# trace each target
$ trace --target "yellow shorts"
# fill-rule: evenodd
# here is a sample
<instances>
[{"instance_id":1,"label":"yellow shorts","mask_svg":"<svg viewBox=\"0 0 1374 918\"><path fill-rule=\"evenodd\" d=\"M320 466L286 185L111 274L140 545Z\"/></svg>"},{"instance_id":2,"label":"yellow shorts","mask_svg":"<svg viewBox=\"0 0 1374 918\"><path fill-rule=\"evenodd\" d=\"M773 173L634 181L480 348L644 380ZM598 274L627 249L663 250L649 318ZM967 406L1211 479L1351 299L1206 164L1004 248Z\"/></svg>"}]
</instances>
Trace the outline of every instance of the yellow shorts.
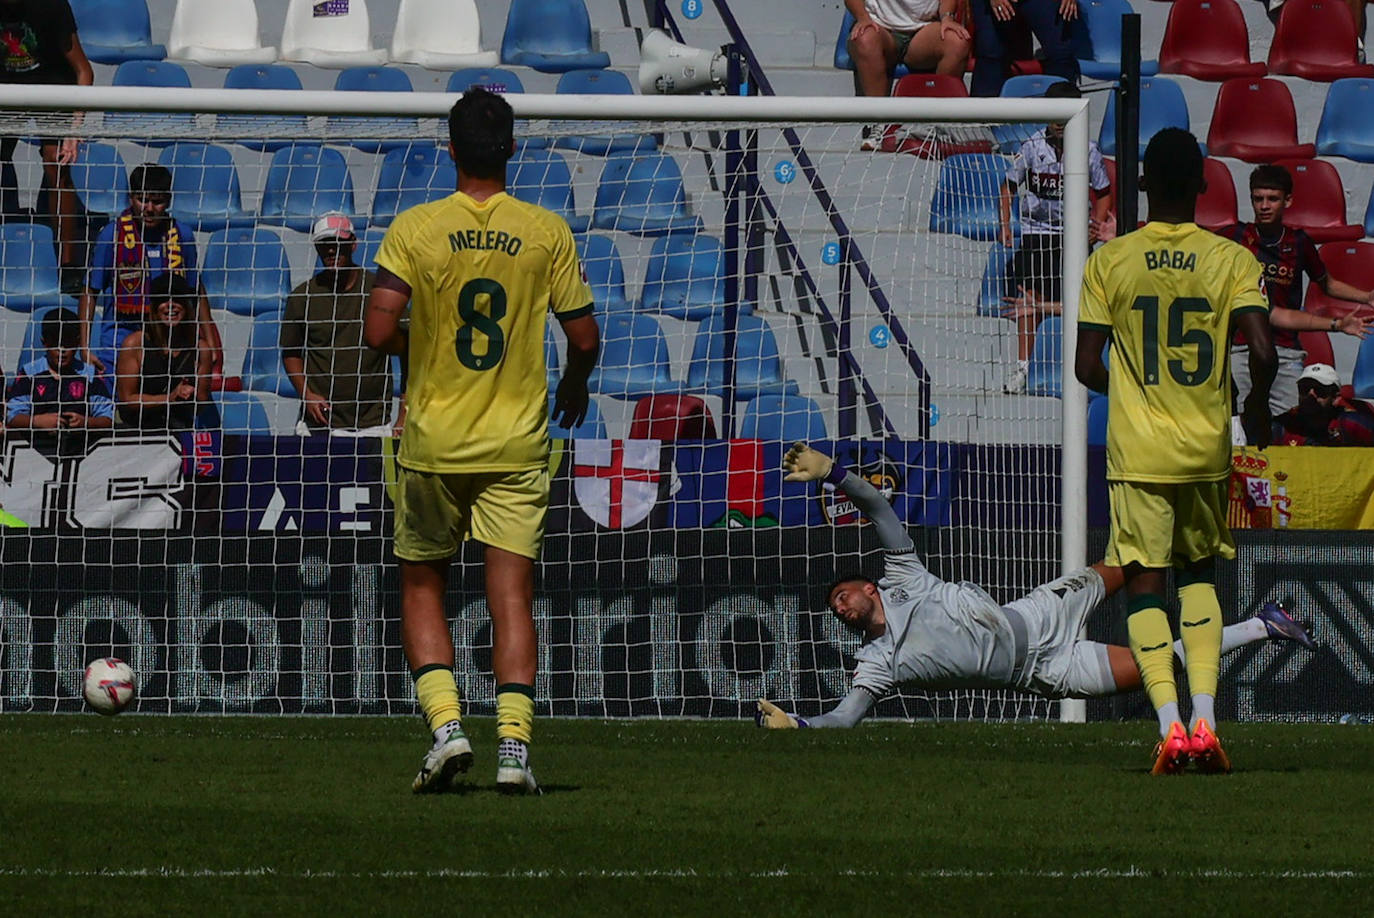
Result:
<instances>
[{"instance_id":1,"label":"yellow shorts","mask_svg":"<svg viewBox=\"0 0 1374 918\"><path fill-rule=\"evenodd\" d=\"M1215 556L1231 559L1236 555L1233 538L1226 521L1229 481L1224 479L1219 481L1162 484L1111 480L1108 484L1111 535L1104 563L1123 566L1134 562L1148 568L1162 568Z\"/></svg>"},{"instance_id":2,"label":"yellow shorts","mask_svg":"<svg viewBox=\"0 0 1374 918\"><path fill-rule=\"evenodd\" d=\"M549 497L549 473L547 467L511 472L477 473L436 473L411 470L398 466L397 471L394 549L396 556L405 560L422 561L452 557L462 541L470 539L532 559L539 555Z\"/></svg>"}]
</instances>

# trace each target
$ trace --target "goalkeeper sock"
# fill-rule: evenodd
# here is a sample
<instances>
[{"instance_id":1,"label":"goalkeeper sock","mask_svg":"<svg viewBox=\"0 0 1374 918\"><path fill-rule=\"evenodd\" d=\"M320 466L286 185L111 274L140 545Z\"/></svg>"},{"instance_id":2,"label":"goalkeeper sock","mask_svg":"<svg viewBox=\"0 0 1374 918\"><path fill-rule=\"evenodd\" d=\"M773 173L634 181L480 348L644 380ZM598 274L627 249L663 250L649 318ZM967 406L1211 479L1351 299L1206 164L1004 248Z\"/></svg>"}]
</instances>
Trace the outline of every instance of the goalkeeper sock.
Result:
<instances>
[{"instance_id":1,"label":"goalkeeper sock","mask_svg":"<svg viewBox=\"0 0 1374 918\"><path fill-rule=\"evenodd\" d=\"M1179 587L1179 594L1181 606L1180 635L1185 651L1185 666L1193 704L1193 726L1201 716L1213 723L1212 707L1218 681L1219 661L1223 635L1221 612L1214 586L1206 582L1195 582Z\"/></svg>"},{"instance_id":2,"label":"goalkeeper sock","mask_svg":"<svg viewBox=\"0 0 1374 918\"><path fill-rule=\"evenodd\" d=\"M412 672L417 698L426 721L438 740L440 730L450 723L461 720L461 702L451 667L443 664L429 664Z\"/></svg>"},{"instance_id":3,"label":"goalkeeper sock","mask_svg":"<svg viewBox=\"0 0 1374 918\"><path fill-rule=\"evenodd\" d=\"M500 740L510 739L517 740L523 744L529 744L532 740L532 725L534 710L532 686L516 683L506 683L497 687L497 735Z\"/></svg>"},{"instance_id":4,"label":"goalkeeper sock","mask_svg":"<svg viewBox=\"0 0 1374 918\"><path fill-rule=\"evenodd\" d=\"M1144 688L1160 720L1161 734L1166 734L1171 723L1179 719L1177 688L1174 680L1173 667L1172 634L1160 598L1152 594L1144 594L1129 599L1127 624L1130 648L1140 671Z\"/></svg>"},{"instance_id":5,"label":"goalkeeper sock","mask_svg":"<svg viewBox=\"0 0 1374 918\"><path fill-rule=\"evenodd\" d=\"M1220 656L1224 656L1237 648L1253 643L1268 640L1269 636L1263 621L1257 618L1250 618L1238 623L1224 626L1220 648ZM1186 663L1186 655L1181 640L1175 640L1173 647L1175 655L1180 663Z\"/></svg>"}]
</instances>

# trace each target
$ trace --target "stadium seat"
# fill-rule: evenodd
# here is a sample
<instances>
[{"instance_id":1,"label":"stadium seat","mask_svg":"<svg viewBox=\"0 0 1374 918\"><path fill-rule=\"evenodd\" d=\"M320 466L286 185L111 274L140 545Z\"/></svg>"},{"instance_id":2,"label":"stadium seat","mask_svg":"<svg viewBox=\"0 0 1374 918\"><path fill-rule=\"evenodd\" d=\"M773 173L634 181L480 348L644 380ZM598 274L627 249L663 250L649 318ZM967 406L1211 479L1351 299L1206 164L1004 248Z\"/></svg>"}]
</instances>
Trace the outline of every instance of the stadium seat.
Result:
<instances>
[{"instance_id":1,"label":"stadium seat","mask_svg":"<svg viewBox=\"0 0 1374 918\"><path fill-rule=\"evenodd\" d=\"M389 57L394 61L413 63L432 70L450 70L459 68L492 66L500 61L496 51L482 49L481 27L475 0L400 0Z\"/></svg>"},{"instance_id":2,"label":"stadium seat","mask_svg":"<svg viewBox=\"0 0 1374 918\"><path fill-rule=\"evenodd\" d=\"M1108 420L1108 405L1109 399L1105 396L1090 392L1087 413L1087 442L1089 446L1105 446Z\"/></svg>"},{"instance_id":3,"label":"stadium seat","mask_svg":"<svg viewBox=\"0 0 1374 918\"><path fill-rule=\"evenodd\" d=\"M1365 163L1374 162L1374 118L1369 117L1374 108L1374 79L1341 79L1332 83L1328 90L1316 136L1316 153L1322 156L1339 156Z\"/></svg>"},{"instance_id":4,"label":"stadium seat","mask_svg":"<svg viewBox=\"0 0 1374 918\"><path fill-rule=\"evenodd\" d=\"M545 352L547 385L551 391L557 386L561 375L559 370L560 364L558 349L551 323L545 323Z\"/></svg>"},{"instance_id":5,"label":"stadium seat","mask_svg":"<svg viewBox=\"0 0 1374 918\"><path fill-rule=\"evenodd\" d=\"M1236 188L1229 168L1219 159L1209 157L1204 160L1204 178L1207 184L1207 190L1198 197L1195 223L1210 230L1216 230L1238 222L1238 204Z\"/></svg>"},{"instance_id":6,"label":"stadium seat","mask_svg":"<svg viewBox=\"0 0 1374 918\"><path fill-rule=\"evenodd\" d=\"M623 312L595 316L601 331L601 354L589 382L590 391L623 400L632 400L648 395L680 392L683 386L671 378L669 349L665 335L655 319L649 316Z\"/></svg>"},{"instance_id":7,"label":"stadium seat","mask_svg":"<svg viewBox=\"0 0 1374 918\"><path fill-rule=\"evenodd\" d=\"M257 315L253 320L242 366L241 378L244 391L269 393L298 400L299 394L282 366L280 342L280 330L281 312L270 312Z\"/></svg>"},{"instance_id":8,"label":"stadium seat","mask_svg":"<svg viewBox=\"0 0 1374 918\"><path fill-rule=\"evenodd\" d=\"M1361 289L1374 289L1374 243L1359 241L1326 243L1320 247L1320 256L1330 276ZM1358 307L1349 301L1327 297L1320 287L1314 283L1308 285L1304 300L1304 311L1326 316L1342 316Z\"/></svg>"},{"instance_id":9,"label":"stadium seat","mask_svg":"<svg viewBox=\"0 0 1374 918\"><path fill-rule=\"evenodd\" d=\"M1329 333L1324 331L1303 331L1298 333L1299 345L1305 352L1304 365L1310 365L1316 363L1323 363L1329 366L1335 366L1335 359Z\"/></svg>"},{"instance_id":10,"label":"stadium seat","mask_svg":"<svg viewBox=\"0 0 1374 918\"><path fill-rule=\"evenodd\" d=\"M1319 160L1281 160L1276 163L1287 168L1294 180L1293 203L1285 212L1284 221L1287 225L1303 229L1318 243L1359 239L1363 234L1363 227L1347 223L1345 194L1339 173L1330 163Z\"/></svg>"},{"instance_id":11,"label":"stadium seat","mask_svg":"<svg viewBox=\"0 0 1374 918\"><path fill-rule=\"evenodd\" d=\"M735 400L748 400L764 395L795 394L798 390L796 382L786 379L776 341L771 328L762 317L746 313L738 313L736 326L734 372ZM726 316L721 312L714 312L701 321L695 334L688 374L688 389L722 395L724 386Z\"/></svg>"},{"instance_id":12,"label":"stadium seat","mask_svg":"<svg viewBox=\"0 0 1374 918\"><path fill-rule=\"evenodd\" d=\"M144 0L71 0L70 5L77 23L79 39L88 59L96 63L111 64L142 60L162 60L166 55L166 46L152 43L149 10Z\"/></svg>"},{"instance_id":13,"label":"stadium seat","mask_svg":"<svg viewBox=\"0 0 1374 918\"><path fill-rule=\"evenodd\" d=\"M87 214L108 216L120 213L128 204L128 173L126 165L118 150L111 144L93 142L81 145L77 159L71 166L71 179L79 199Z\"/></svg>"},{"instance_id":14,"label":"stadium seat","mask_svg":"<svg viewBox=\"0 0 1374 918\"><path fill-rule=\"evenodd\" d=\"M998 238L1000 192L1009 164L1009 158L994 154L961 154L946 158L941 167L930 207L929 229L934 232L951 233L982 241L992 241Z\"/></svg>"},{"instance_id":15,"label":"stadium seat","mask_svg":"<svg viewBox=\"0 0 1374 918\"><path fill-rule=\"evenodd\" d=\"M607 439L607 431L595 397L589 398L586 415L580 425L570 429L562 426L554 418L554 394L550 392L548 401L549 415L548 436L552 439Z\"/></svg>"},{"instance_id":16,"label":"stadium seat","mask_svg":"<svg viewBox=\"0 0 1374 918\"><path fill-rule=\"evenodd\" d=\"M972 126L946 127L937 134L909 130L903 135L884 135L881 147L882 152L901 152L928 159L942 159L962 153L992 153L996 144L993 132L984 127ZM892 97L923 98L966 98L968 93L962 79L951 75L919 73L902 76L893 87Z\"/></svg>"},{"instance_id":17,"label":"stadium seat","mask_svg":"<svg viewBox=\"0 0 1374 918\"><path fill-rule=\"evenodd\" d=\"M1114 80L1119 77L1121 66L1121 15L1135 13L1128 0L1082 0L1078 6L1082 27L1078 30L1076 43L1080 72L1085 78ZM1140 66L1141 76L1151 76L1159 71L1159 63L1152 60L1142 60Z\"/></svg>"},{"instance_id":18,"label":"stadium seat","mask_svg":"<svg viewBox=\"0 0 1374 918\"><path fill-rule=\"evenodd\" d=\"M786 443L825 440L828 436L822 412L814 400L800 395L766 395L753 400L746 406L741 419L739 437L745 439L778 440Z\"/></svg>"},{"instance_id":19,"label":"stadium seat","mask_svg":"<svg viewBox=\"0 0 1374 918\"><path fill-rule=\"evenodd\" d=\"M1361 341L1358 351L1352 378L1354 397L1368 399L1374 399L1374 337L1367 337Z\"/></svg>"},{"instance_id":20,"label":"stadium seat","mask_svg":"<svg viewBox=\"0 0 1374 918\"><path fill-rule=\"evenodd\" d=\"M344 157L339 151L314 144L299 144L279 150L273 154L266 178L259 221L271 225L283 225L301 232L308 232L315 219L326 211L336 210L352 216L355 212L352 180Z\"/></svg>"},{"instance_id":21,"label":"stadium seat","mask_svg":"<svg viewBox=\"0 0 1374 918\"><path fill-rule=\"evenodd\" d=\"M687 440L717 439L716 425L704 401L700 397L689 395L656 395L643 397L636 403L630 428L629 439L652 439L668 442Z\"/></svg>"},{"instance_id":22,"label":"stadium seat","mask_svg":"<svg viewBox=\"0 0 1374 918\"><path fill-rule=\"evenodd\" d=\"M525 66L541 72L559 73L580 69L610 67L609 54L593 50L590 18L583 0L510 0L500 56L501 63Z\"/></svg>"},{"instance_id":23,"label":"stadium seat","mask_svg":"<svg viewBox=\"0 0 1374 918\"><path fill-rule=\"evenodd\" d=\"M630 309L631 303L626 294L623 262L617 246L611 237L601 234L589 234L579 237L579 247L582 267L593 294L593 300L597 313Z\"/></svg>"},{"instance_id":24,"label":"stadium seat","mask_svg":"<svg viewBox=\"0 0 1374 918\"><path fill-rule=\"evenodd\" d=\"M1249 37L1243 13L1235 0L1176 0L1171 7L1160 50L1159 72L1176 73L1202 80L1221 81L1236 78L1252 79L1262 77L1266 71L1265 63L1251 61Z\"/></svg>"},{"instance_id":25,"label":"stadium seat","mask_svg":"<svg viewBox=\"0 0 1374 918\"><path fill-rule=\"evenodd\" d=\"M967 88L961 78L950 75L920 73L906 75L896 81L892 93L892 97L957 98L963 98L968 96Z\"/></svg>"},{"instance_id":26,"label":"stadium seat","mask_svg":"<svg viewBox=\"0 0 1374 918\"><path fill-rule=\"evenodd\" d=\"M0 304L13 311L29 313L46 306L75 306L76 299L61 294L58 269L52 231L45 224L16 222L0 225Z\"/></svg>"},{"instance_id":27,"label":"stadium seat","mask_svg":"<svg viewBox=\"0 0 1374 918\"><path fill-rule=\"evenodd\" d=\"M35 309L25 323L21 346L17 362L10 369L7 382L12 382L18 371L34 360L45 355L41 339L42 322L52 310L60 307L49 305ZM2 320L7 323L11 320Z\"/></svg>"},{"instance_id":28,"label":"stadium seat","mask_svg":"<svg viewBox=\"0 0 1374 918\"><path fill-rule=\"evenodd\" d=\"M201 143L179 142L165 148L159 156L159 163L168 168L172 175L173 211L178 218L192 224L197 231L210 232L226 228L251 227L255 221L254 215L242 208L240 182L231 152L225 147Z\"/></svg>"},{"instance_id":29,"label":"stadium seat","mask_svg":"<svg viewBox=\"0 0 1374 918\"><path fill-rule=\"evenodd\" d=\"M1285 84L1275 79L1233 79L1225 81L1219 89L1207 140L1210 155L1232 157L1252 162L1262 163L1284 158L1310 158L1315 155L1315 145L1298 143L1296 113L1291 93Z\"/></svg>"},{"instance_id":30,"label":"stadium seat","mask_svg":"<svg viewBox=\"0 0 1374 918\"><path fill-rule=\"evenodd\" d=\"M215 67L228 67L246 64L268 64L277 58L277 48L261 46L259 39L259 20L255 0L178 0L170 29L169 56Z\"/></svg>"},{"instance_id":31,"label":"stadium seat","mask_svg":"<svg viewBox=\"0 0 1374 918\"><path fill-rule=\"evenodd\" d=\"M201 279L212 308L225 310L235 315L254 316L281 311L292 288L290 265L281 237L269 230L252 226L219 230L211 233L205 246L201 271Z\"/></svg>"},{"instance_id":32,"label":"stadium seat","mask_svg":"<svg viewBox=\"0 0 1374 918\"><path fill-rule=\"evenodd\" d=\"M1063 330L1061 317L1056 314L1043 318L1036 332L1034 344L1027 368L1026 392L1030 395L1056 397L1062 397L1062 386L1063 362L1061 358Z\"/></svg>"},{"instance_id":33,"label":"stadium seat","mask_svg":"<svg viewBox=\"0 0 1374 918\"><path fill-rule=\"evenodd\" d=\"M651 152L657 149L657 142L653 135L589 135L575 134L556 137L553 142L554 147L574 150L586 154L603 156L612 153L635 152ZM556 90L557 94L581 94L634 95L634 90L628 78L621 72L609 70L569 70L558 79Z\"/></svg>"},{"instance_id":34,"label":"stadium seat","mask_svg":"<svg viewBox=\"0 0 1374 918\"><path fill-rule=\"evenodd\" d=\"M1148 142L1158 131L1168 127L1191 129L1187 104L1180 85L1165 77L1151 77L1141 79L1141 109L1139 123L1139 154L1142 158ZM1098 144L1103 156L1116 156L1115 122L1115 93L1108 93L1106 107L1098 138Z\"/></svg>"},{"instance_id":35,"label":"stadium seat","mask_svg":"<svg viewBox=\"0 0 1374 918\"><path fill-rule=\"evenodd\" d=\"M265 436L273 434L271 422L264 407L258 398L246 392L215 391L210 394L220 413L220 427L223 434L242 436Z\"/></svg>"},{"instance_id":36,"label":"stadium seat","mask_svg":"<svg viewBox=\"0 0 1374 918\"><path fill-rule=\"evenodd\" d=\"M386 228L369 226L358 235L354 258L355 263L369 270L376 270L375 257L385 236ZM317 259L316 271L322 268Z\"/></svg>"},{"instance_id":37,"label":"stadium seat","mask_svg":"<svg viewBox=\"0 0 1374 918\"><path fill-rule=\"evenodd\" d=\"M290 0L286 13L281 42L281 59L304 62L327 68L338 68L379 65L386 60L386 51L371 47L371 26L366 0L351 0L343 4L323 3L318 0Z\"/></svg>"},{"instance_id":38,"label":"stadium seat","mask_svg":"<svg viewBox=\"0 0 1374 918\"><path fill-rule=\"evenodd\" d=\"M272 152L290 146L296 138L307 136L308 123L306 115L278 114L269 115L221 114L217 116L216 137L254 150ZM303 86L297 73L290 66L267 64L263 65L246 64L233 67L226 73L223 86L227 89L301 90Z\"/></svg>"},{"instance_id":39,"label":"stadium seat","mask_svg":"<svg viewBox=\"0 0 1374 918\"><path fill-rule=\"evenodd\" d=\"M525 146L521 148L506 164L507 192L514 197L527 202L537 204L562 216L574 232L585 232L591 220L586 216L579 216L576 211L571 172L563 156L555 151Z\"/></svg>"},{"instance_id":40,"label":"stadium seat","mask_svg":"<svg viewBox=\"0 0 1374 918\"><path fill-rule=\"evenodd\" d=\"M409 148L412 138L418 135L418 122L413 118L356 118L333 116L327 120L326 130L330 141L347 144L361 151L371 153L386 153ZM343 70L337 76L334 87L335 91L364 92L414 92L411 80L402 69L383 67L351 67ZM375 136L377 132L385 132L391 138L381 139Z\"/></svg>"},{"instance_id":41,"label":"stadium seat","mask_svg":"<svg viewBox=\"0 0 1374 918\"><path fill-rule=\"evenodd\" d=\"M701 320L724 306L725 301L723 245L719 239L705 234L675 234L659 238L652 247L645 273L639 306L642 311L659 313L688 321Z\"/></svg>"},{"instance_id":42,"label":"stadium seat","mask_svg":"<svg viewBox=\"0 0 1374 918\"><path fill-rule=\"evenodd\" d=\"M461 69L450 76L446 88L447 93L461 93L474 86L479 86L493 92L502 93L524 93L524 88L521 79L514 71L495 67Z\"/></svg>"},{"instance_id":43,"label":"stadium seat","mask_svg":"<svg viewBox=\"0 0 1374 918\"><path fill-rule=\"evenodd\" d=\"M1044 74L1027 74L1008 77L1001 89L1000 96L1004 98L1029 98L1042 97L1050 84L1067 81L1062 77Z\"/></svg>"},{"instance_id":44,"label":"stadium seat","mask_svg":"<svg viewBox=\"0 0 1374 918\"><path fill-rule=\"evenodd\" d=\"M104 114L103 122L105 135L136 139L148 146L163 146L172 141L164 139L169 133L193 137L196 132L195 116L190 112L162 113L139 113L110 111ZM113 86L191 88L191 82L187 72L179 65L170 61L128 60L118 66L112 78Z\"/></svg>"},{"instance_id":45,"label":"stadium seat","mask_svg":"<svg viewBox=\"0 0 1374 918\"><path fill-rule=\"evenodd\" d=\"M853 70L854 65L847 48L848 37L855 24L855 17L846 9L842 17L834 51L833 64L836 69ZM893 72L893 77L898 80L910 74L908 68L903 64L899 63Z\"/></svg>"},{"instance_id":46,"label":"stadium seat","mask_svg":"<svg viewBox=\"0 0 1374 918\"><path fill-rule=\"evenodd\" d=\"M592 225L599 229L617 230L644 236L652 236L676 232L698 232L701 225L700 218L687 213L681 171L675 159L668 154L652 154L638 157L625 155L608 157L602 171L596 192Z\"/></svg>"},{"instance_id":47,"label":"stadium seat","mask_svg":"<svg viewBox=\"0 0 1374 918\"><path fill-rule=\"evenodd\" d=\"M1270 73L1296 76L1315 81L1331 81L1343 78L1374 78L1374 65L1361 63L1357 58L1356 25L1349 6L1338 0L1284 0L1270 48L1268 61Z\"/></svg>"},{"instance_id":48,"label":"stadium seat","mask_svg":"<svg viewBox=\"0 0 1374 918\"><path fill-rule=\"evenodd\" d=\"M413 206L442 198L456 191L457 169L447 149L431 143L416 143L404 149L387 152L380 168L370 221L374 226L387 227L399 213Z\"/></svg>"},{"instance_id":49,"label":"stadium seat","mask_svg":"<svg viewBox=\"0 0 1374 918\"><path fill-rule=\"evenodd\" d=\"M1007 247L998 242L994 242L988 251L988 258L984 269L977 306L977 313L981 316L1001 317L1005 297L1009 295L1012 262L1015 252L1015 247Z\"/></svg>"}]
</instances>

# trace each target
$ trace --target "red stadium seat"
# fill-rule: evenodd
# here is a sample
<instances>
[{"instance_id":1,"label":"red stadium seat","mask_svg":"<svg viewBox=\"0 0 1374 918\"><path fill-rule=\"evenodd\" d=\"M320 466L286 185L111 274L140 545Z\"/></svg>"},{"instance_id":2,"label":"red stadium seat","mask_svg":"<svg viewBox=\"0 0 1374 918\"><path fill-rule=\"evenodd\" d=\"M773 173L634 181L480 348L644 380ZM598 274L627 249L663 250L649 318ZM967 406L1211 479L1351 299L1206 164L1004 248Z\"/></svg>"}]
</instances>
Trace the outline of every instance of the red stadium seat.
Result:
<instances>
[{"instance_id":1,"label":"red stadium seat","mask_svg":"<svg viewBox=\"0 0 1374 918\"><path fill-rule=\"evenodd\" d=\"M1321 258L1330 276L1361 289L1374 289L1374 243L1357 241L1327 243L1320 248ZM1352 302L1329 297L1315 284L1309 284L1304 301L1304 310L1315 314L1329 316L1343 316L1349 312L1362 309ZM1362 307L1366 313L1374 313L1374 307Z\"/></svg>"},{"instance_id":2,"label":"red stadium seat","mask_svg":"<svg viewBox=\"0 0 1374 918\"><path fill-rule=\"evenodd\" d=\"M1242 12L1235 0L1176 0L1170 11L1159 55L1159 69L1161 73L1178 73L1202 80L1219 81L1235 78L1256 78L1265 75L1265 64L1250 61L1248 32Z\"/></svg>"},{"instance_id":3,"label":"red stadium seat","mask_svg":"<svg viewBox=\"0 0 1374 918\"><path fill-rule=\"evenodd\" d=\"M976 129L955 129L951 137L932 138L904 136L897 132L890 132L884 136L880 148L885 152L898 152L911 154L928 159L942 159L948 156L965 153L992 153L995 141L989 133L985 138L977 136L980 132ZM919 73L906 75L898 80L892 92L893 97L964 98L969 94L961 78L949 75Z\"/></svg>"},{"instance_id":4,"label":"red stadium seat","mask_svg":"<svg viewBox=\"0 0 1374 918\"><path fill-rule=\"evenodd\" d=\"M1196 224L1210 230L1216 230L1238 222L1236 188L1229 168L1220 160L1208 156L1204 161L1204 177L1208 188L1198 199L1196 213Z\"/></svg>"},{"instance_id":5,"label":"red stadium seat","mask_svg":"<svg viewBox=\"0 0 1374 918\"><path fill-rule=\"evenodd\" d=\"M1304 331L1298 333L1300 347L1305 351L1304 365L1323 363L1334 367L1335 363L1333 349L1328 332L1321 331Z\"/></svg>"},{"instance_id":6,"label":"red stadium seat","mask_svg":"<svg viewBox=\"0 0 1374 918\"><path fill-rule=\"evenodd\" d=\"M636 404L630 430L630 439L653 439L669 442L686 439L715 439L717 435L714 421L703 400L699 397L687 395L651 395L640 398Z\"/></svg>"},{"instance_id":7,"label":"red stadium seat","mask_svg":"<svg viewBox=\"0 0 1374 918\"><path fill-rule=\"evenodd\" d=\"M1349 8L1343 0L1285 0L1269 52L1269 68L1272 73L1298 76L1315 81L1332 81L1344 78L1365 78L1374 76L1374 65L1360 64L1357 57L1356 26Z\"/></svg>"},{"instance_id":8,"label":"red stadium seat","mask_svg":"<svg viewBox=\"0 0 1374 918\"><path fill-rule=\"evenodd\" d=\"M1234 157L1251 162L1268 162L1284 158L1310 158L1315 155L1315 144L1298 144L1295 106L1287 85L1273 79L1231 79L1222 84L1218 93L1207 140L1209 155Z\"/></svg>"},{"instance_id":9,"label":"red stadium seat","mask_svg":"<svg viewBox=\"0 0 1374 918\"><path fill-rule=\"evenodd\" d=\"M1308 159L1304 160L1286 160L1275 163L1287 168L1294 180L1293 203L1285 213L1284 222L1288 225L1303 229L1318 243L1359 239L1363 234L1363 226L1347 224L1345 195L1340 177L1335 167L1326 161Z\"/></svg>"},{"instance_id":10,"label":"red stadium seat","mask_svg":"<svg viewBox=\"0 0 1374 918\"><path fill-rule=\"evenodd\" d=\"M892 97L968 97L967 89L962 79L951 75L919 73L907 75L897 80L892 92Z\"/></svg>"}]
</instances>

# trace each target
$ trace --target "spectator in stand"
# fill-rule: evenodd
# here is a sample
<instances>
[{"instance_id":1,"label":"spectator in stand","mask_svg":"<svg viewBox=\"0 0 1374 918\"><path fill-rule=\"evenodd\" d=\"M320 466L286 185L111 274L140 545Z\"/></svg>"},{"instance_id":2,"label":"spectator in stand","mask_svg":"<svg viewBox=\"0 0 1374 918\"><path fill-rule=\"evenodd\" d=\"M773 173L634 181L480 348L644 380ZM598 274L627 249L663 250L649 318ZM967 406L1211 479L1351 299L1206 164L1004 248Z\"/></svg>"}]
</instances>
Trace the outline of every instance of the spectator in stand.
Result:
<instances>
[{"instance_id":1,"label":"spectator in stand","mask_svg":"<svg viewBox=\"0 0 1374 918\"><path fill-rule=\"evenodd\" d=\"M1076 84L1081 75L1073 45L1075 22L1078 18L1078 0L970 0L974 32L974 49L976 61L971 80L970 94L974 96L994 97L999 95L1010 70L1008 47L1014 36L1013 21L1019 14L1026 20L1043 51L1043 72Z\"/></svg>"},{"instance_id":2,"label":"spectator in stand","mask_svg":"<svg viewBox=\"0 0 1374 918\"><path fill-rule=\"evenodd\" d=\"M1311 364L1304 369L1297 383L1298 401L1296 406L1273 419L1273 444L1280 445L1353 446L1374 446L1374 409L1367 400L1359 399L1344 399L1341 395L1340 379L1335 369L1327 364Z\"/></svg>"},{"instance_id":3,"label":"spectator in stand","mask_svg":"<svg viewBox=\"0 0 1374 918\"><path fill-rule=\"evenodd\" d=\"M296 430L301 436L322 432L351 436L391 436L392 377L390 356L363 343L363 313L375 276L355 263L356 237L350 218L341 212L330 212L319 217L312 229L312 238L323 269L293 290L287 301L279 335L283 367L302 398L302 412Z\"/></svg>"},{"instance_id":4,"label":"spectator in stand","mask_svg":"<svg viewBox=\"0 0 1374 918\"><path fill-rule=\"evenodd\" d=\"M6 420L11 429L40 431L39 437L55 443L61 453L84 453L88 444L88 432L113 428L115 407L106 384L78 356L80 338L78 316L67 308L51 310L43 319L40 332L45 354L23 366L8 390Z\"/></svg>"},{"instance_id":5,"label":"spectator in stand","mask_svg":"<svg viewBox=\"0 0 1374 918\"><path fill-rule=\"evenodd\" d=\"M147 295L150 304L141 329L128 334L120 345L116 370L116 392L121 423L141 429L180 431L218 425L210 392L210 354L198 333L196 315L199 296L187 281L174 274L162 274L148 286Z\"/></svg>"},{"instance_id":6,"label":"spectator in stand","mask_svg":"<svg viewBox=\"0 0 1374 918\"><path fill-rule=\"evenodd\" d=\"M959 0L845 0L845 5L856 21L848 38L848 49L854 64L857 95L883 97L890 95L891 75L896 66L903 63L912 71L929 71L963 78L970 47L970 34L960 21ZM889 128L878 123L863 128L860 146L862 150L878 150Z\"/></svg>"},{"instance_id":7,"label":"spectator in stand","mask_svg":"<svg viewBox=\"0 0 1374 918\"><path fill-rule=\"evenodd\" d=\"M60 84L89 86L93 84L93 71L80 42L69 0L0 0L0 84ZM63 138L44 137L39 143L50 218L57 241L63 293L79 294L83 278L85 252L77 249L77 202L69 166L78 156L79 141L74 135ZM12 159L19 137L0 137L0 219L17 219L23 214L19 203L17 174ZM72 127L80 126L84 113L75 113Z\"/></svg>"},{"instance_id":8,"label":"spectator in stand","mask_svg":"<svg viewBox=\"0 0 1374 918\"><path fill-rule=\"evenodd\" d=\"M1006 297L1004 315L1017 323L1018 364L1003 389L1010 394L1025 391L1028 364L1038 326L1043 316L1061 313L1063 214L1063 125L1051 124L1020 145L1000 192L1000 242L1009 249L1014 243L1012 220L1013 198L1020 189L1022 196L1021 218L1022 236L1011 265L1011 282L1018 295ZM1096 142L1089 142L1089 180L1091 192L1090 244L1116 237L1109 178ZM1054 83L1045 92L1045 98L1081 98L1081 92L1073 83Z\"/></svg>"},{"instance_id":9,"label":"spectator in stand","mask_svg":"<svg viewBox=\"0 0 1374 918\"><path fill-rule=\"evenodd\" d=\"M127 336L144 328L144 320L148 316L150 284L166 275L181 278L197 296L191 324L199 330L201 348L207 353L216 376L222 370L223 354L219 332L211 316L208 300L198 280L196 247L192 229L167 213L171 199L172 175L164 166L146 163L134 169L130 176L129 207L102 229L96 241L90 272L79 302L83 360L104 375L114 367L115 355ZM105 319L97 341L93 329L97 297L105 295Z\"/></svg>"},{"instance_id":10,"label":"spectator in stand","mask_svg":"<svg viewBox=\"0 0 1374 918\"><path fill-rule=\"evenodd\" d=\"M1324 317L1303 312L1304 275L1330 297L1352 301L1352 311L1363 305L1374 305L1374 291L1360 289L1329 276L1314 243L1304 231L1284 226L1283 215L1292 202L1293 180L1286 167L1271 164L1255 167L1249 179L1254 222L1236 224L1221 230L1220 234L1248 248L1263 266L1270 305L1270 320L1279 360L1278 373L1270 393L1270 411L1278 416L1296 405L1297 382L1303 372L1305 353L1297 337L1300 331L1342 332L1364 339L1371 321L1351 312L1342 317ZM1245 346L1236 336L1231 345L1232 366L1236 403L1241 404L1251 388Z\"/></svg>"}]
</instances>

